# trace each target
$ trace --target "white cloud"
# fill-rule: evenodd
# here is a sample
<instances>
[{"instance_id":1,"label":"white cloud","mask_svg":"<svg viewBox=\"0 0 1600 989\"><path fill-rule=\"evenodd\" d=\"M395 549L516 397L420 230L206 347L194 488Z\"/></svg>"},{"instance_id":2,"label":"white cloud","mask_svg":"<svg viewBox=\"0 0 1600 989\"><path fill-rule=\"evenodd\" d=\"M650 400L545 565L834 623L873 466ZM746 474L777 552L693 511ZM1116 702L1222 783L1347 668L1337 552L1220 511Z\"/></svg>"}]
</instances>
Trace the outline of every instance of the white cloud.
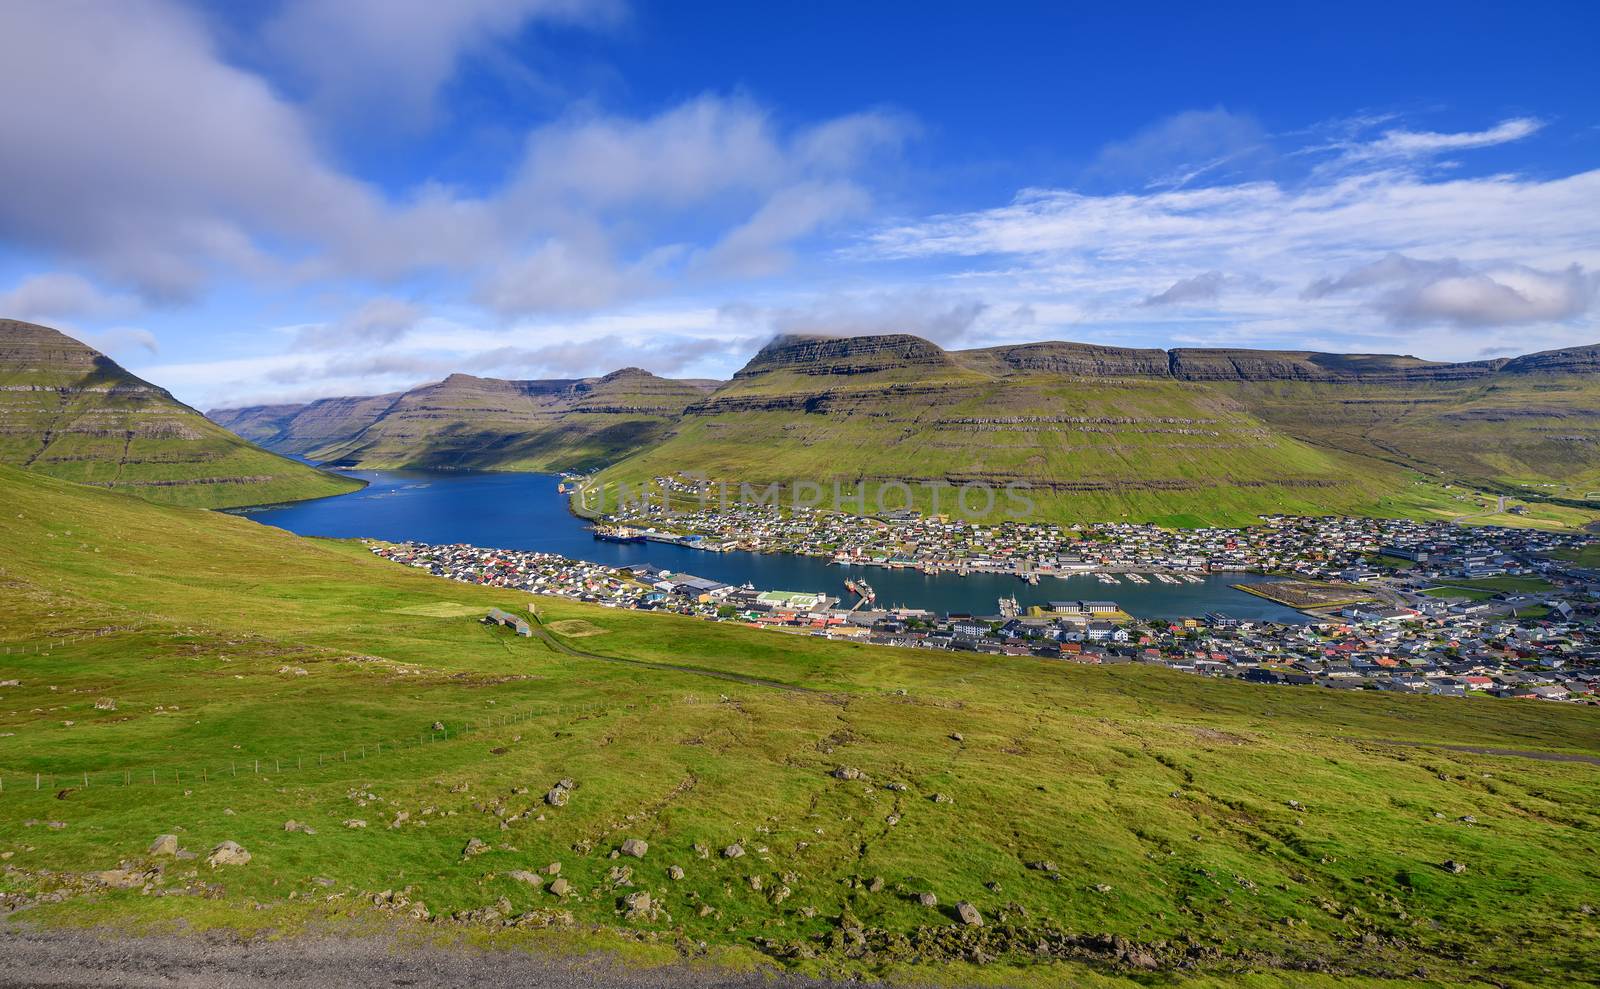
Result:
<instances>
[{"instance_id":1,"label":"white cloud","mask_svg":"<svg viewBox=\"0 0 1600 989\"><path fill-rule=\"evenodd\" d=\"M309 86L317 107L335 118L370 122L374 116L409 129L419 129L435 116L437 94L468 57L481 54L538 22L601 26L618 21L624 13L619 0L290 0L262 30L268 48Z\"/></svg>"},{"instance_id":2,"label":"white cloud","mask_svg":"<svg viewBox=\"0 0 1600 989\"><path fill-rule=\"evenodd\" d=\"M1392 253L1378 261L1352 269L1337 278L1318 280L1307 287L1302 297L1314 299L1379 287L1385 290L1369 298L1369 304L1401 325L1439 321L1466 327L1483 327L1569 320L1589 312L1600 289L1600 273L1587 273L1577 263L1561 271L1547 271L1520 265L1499 264L1476 269L1455 259L1425 260Z\"/></svg>"},{"instance_id":3,"label":"white cloud","mask_svg":"<svg viewBox=\"0 0 1600 989\"><path fill-rule=\"evenodd\" d=\"M37 322L63 321L82 318L93 319L118 318L139 310L138 300L125 295L104 293L87 279L73 273L51 272L26 277L11 290L0 294L0 318L12 318Z\"/></svg>"},{"instance_id":4,"label":"white cloud","mask_svg":"<svg viewBox=\"0 0 1600 989\"><path fill-rule=\"evenodd\" d=\"M1347 159L1360 160L1417 158L1457 151L1490 147L1521 140L1534 134L1543 127L1543 123L1535 118L1521 117L1508 119L1488 129L1474 132L1446 132L1414 131L1400 128L1387 130L1377 139L1363 143L1351 143L1340 146Z\"/></svg>"},{"instance_id":5,"label":"white cloud","mask_svg":"<svg viewBox=\"0 0 1600 989\"><path fill-rule=\"evenodd\" d=\"M1219 107L1209 110L1193 110L1175 114L1144 128L1125 140L1110 143L1101 150L1090 170L1090 175L1143 181L1152 188L1185 186L1198 179L1240 167L1253 159L1263 159L1269 151L1269 137L1254 117Z\"/></svg>"},{"instance_id":6,"label":"white cloud","mask_svg":"<svg viewBox=\"0 0 1600 989\"><path fill-rule=\"evenodd\" d=\"M1147 306L1182 305L1182 304L1213 301L1218 297L1225 281L1225 275L1219 271L1209 271L1187 278L1178 280L1162 292L1147 297L1141 304Z\"/></svg>"},{"instance_id":7,"label":"white cloud","mask_svg":"<svg viewBox=\"0 0 1600 989\"><path fill-rule=\"evenodd\" d=\"M416 303L396 298L380 297L368 301L341 320L297 328L291 348L295 350L334 350L385 345L395 343L411 331L426 314L426 309Z\"/></svg>"},{"instance_id":8,"label":"white cloud","mask_svg":"<svg viewBox=\"0 0 1600 989\"><path fill-rule=\"evenodd\" d=\"M753 101L705 94L641 119L580 110L530 132L502 187L472 194L431 182L399 194L353 177L329 160L313 136L304 108L288 101L258 76L225 62L204 20L166 0L130 0L113 4L0 4L0 61L11 79L28 80L28 98L0 100L0 175L27 194L0 196L0 236L17 248L69 259L154 301L185 301L226 276L275 285L356 278L385 284L421 274L488 275L483 291L505 312L610 304L652 287L639 274L721 244L726 265L703 273L733 275L782 263L783 244L859 207L867 196L858 178L875 153L896 148L909 129L895 114L871 110L797 128L780 127ZM368 0L357 3L291 3L281 23L288 38L326 28L328 50L306 51L307 68L334 92L345 76L329 77L343 39L365 39L349 55L349 71L394 87L398 104L435 90L457 60L539 16L580 16L582 4L558 0L432 5L416 22ZM436 42L413 91L373 66ZM586 282L516 291L511 280L569 272Z\"/></svg>"},{"instance_id":9,"label":"white cloud","mask_svg":"<svg viewBox=\"0 0 1600 989\"><path fill-rule=\"evenodd\" d=\"M737 327L749 339L758 340L781 334L848 336L900 333L913 334L947 346L961 343L990 307L979 298L958 294L908 289L848 293L802 303L765 307L737 303L724 306L720 314L723 323Z\"/></svg>"}]
</instances>

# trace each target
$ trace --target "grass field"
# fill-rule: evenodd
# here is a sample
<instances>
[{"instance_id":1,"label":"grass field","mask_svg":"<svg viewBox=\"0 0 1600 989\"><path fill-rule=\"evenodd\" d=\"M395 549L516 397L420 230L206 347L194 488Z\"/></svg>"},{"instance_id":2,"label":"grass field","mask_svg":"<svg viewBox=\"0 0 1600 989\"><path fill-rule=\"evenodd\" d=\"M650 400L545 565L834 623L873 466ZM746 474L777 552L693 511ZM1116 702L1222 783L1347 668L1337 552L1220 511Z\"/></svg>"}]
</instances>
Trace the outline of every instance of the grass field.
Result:
<instances>
[{"instance_id":1,"label":"grass field","mask_svg":"<svg viewBox=\"0 0 1600 989\"><path fill-rule=\"evenodd\" d=\"M241 518L163 506L0 467L0 628L0 731L0 895L35 901L18 922L228 929L283 934L312 927L385 925L432 938L618 952L641 963L681 956L745 966L757 958L800 971L1019 984L1370 985L1427 974L1434 984L1569 985L1591 979L1600 870L1600 769L1591 764L1486 756L1425 745L1483 746L1600 756L1600 714L1577 706L1260 687L1160 671L869 647L540 598L540 634L526 639L480 624L467 605L526 610L527 595L454 584L378 560L357 544L301 539ZM247 865L208 867L203 857L222 840L236 840L254 856ZM560 862L565 896L515 875ZM150 857L155 835L172 833L198 860ZM982 929L955 923L958 900L982 911ZM649 842L643 858L610 857L628 837ZM542 799L564 777L575 784L564 807ZM654 905L629 915L625 897L642 891ZM411 920L419 901L436 922Z\"/></svg>"}]
</instances>

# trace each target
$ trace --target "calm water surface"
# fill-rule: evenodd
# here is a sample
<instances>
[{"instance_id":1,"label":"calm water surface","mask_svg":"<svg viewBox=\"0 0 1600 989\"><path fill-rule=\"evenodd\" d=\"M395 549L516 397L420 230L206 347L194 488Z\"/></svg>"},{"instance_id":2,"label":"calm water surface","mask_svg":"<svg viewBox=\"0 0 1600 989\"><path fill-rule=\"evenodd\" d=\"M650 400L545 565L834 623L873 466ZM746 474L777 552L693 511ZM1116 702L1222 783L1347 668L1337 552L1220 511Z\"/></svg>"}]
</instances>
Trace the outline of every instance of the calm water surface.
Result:
<instances>
[{"instance_id":1,"label":"calm water surface","mask_svg":"<svg viewBox=\"0 0 1600 989\"><path fill-rule=\"evenodd\" d=\"M620 544L595 539L583 521L571 515L557 489L559 477L544 474L407 471L348 471L369 483L367 488L347 495L241 512L254 520L308 536L357 537L541 551L613 566L643 563L735 584L750 583L760 589L816 592L844 596L843 580L851 576L865 577L877 592L880 605L995 614L999 597L1013 594L1024 607L1053 600L1114 600L1132 615L1146 618L1196 616L1216 610L1238 618L1292 622L1307 620L1299 612L1236 590L1230 584L1263 582L1269 578L1250 575L1210 575L1200 584L1102 584L1090 576L1042 577L1036 588L1014 577L991 575L928 575L912 570L832 566L822 559L785 554L716 553L659 543Z\"/></svg>"}]
</instances>

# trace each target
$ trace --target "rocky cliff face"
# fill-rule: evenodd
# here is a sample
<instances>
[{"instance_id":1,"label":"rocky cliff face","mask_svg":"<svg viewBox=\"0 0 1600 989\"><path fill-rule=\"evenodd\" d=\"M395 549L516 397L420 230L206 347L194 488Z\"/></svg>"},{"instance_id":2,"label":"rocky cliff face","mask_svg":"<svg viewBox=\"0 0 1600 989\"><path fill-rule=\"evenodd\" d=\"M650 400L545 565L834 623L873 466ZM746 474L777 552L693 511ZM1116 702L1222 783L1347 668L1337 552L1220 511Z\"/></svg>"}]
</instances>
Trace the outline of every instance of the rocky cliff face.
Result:
<instances>
[{"instance_id":1,"label":"rocky cliff face","mask_svg":"<svg viewBox=\"0 0 1600 989\"><path fill-rule=\"evenodd\" d=\"M168 392L127 372L108 357L46 326L0 319L0 461L84 483L132 490L154 500L213 507L312 497L338 493L359 486L258 449L175 400Z\"/></svg>"}]
</instances>

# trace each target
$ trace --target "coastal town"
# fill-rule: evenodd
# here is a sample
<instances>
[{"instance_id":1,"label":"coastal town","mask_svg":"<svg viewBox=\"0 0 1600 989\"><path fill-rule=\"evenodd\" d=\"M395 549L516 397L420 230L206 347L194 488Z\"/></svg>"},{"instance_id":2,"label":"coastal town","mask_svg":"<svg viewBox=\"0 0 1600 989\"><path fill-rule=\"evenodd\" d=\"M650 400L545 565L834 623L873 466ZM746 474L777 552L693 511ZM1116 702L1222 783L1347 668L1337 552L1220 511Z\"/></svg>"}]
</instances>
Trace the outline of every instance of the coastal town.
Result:
<instances>
[{"instance_id":1,"label":"coastal town","mask_svg":"<svg viewBox=\"0 0 1600 989\"><path fill-rule=\"evenodd\" d=\"M663 611L787 632L891 646L1035 657L1086 664L1142 663L1253 682L1452 696L1480 695L1600 703L1600 572L1579 562L1591 559L1595 537L1537 530L1386 519L1265 516L1251 528L1171 530L1141 523L1062 526L1039 523L980 524L900 513L876 517L781 511L770 506L652 518L601 519L595 538L673 542L710 551L738 549L823 556L842 566L838 596L819 589L785 590L738 586L645 564L614 568L546 553L451 545L373 543L377 555L445 577L621 608ZM1011 574L1026 582L1088 574L1106 586L1101 600L1055 600L1023 609L1013 596L969 613L880 607L869 579L871 567L914 568L928 572ZM1214 613L1136 619L1112 600L1118 585L1184 581L1224 573L1272 575L1237 587L1300 610L1304 621L1268 622Z\"/></svg>"}]
</instances>

